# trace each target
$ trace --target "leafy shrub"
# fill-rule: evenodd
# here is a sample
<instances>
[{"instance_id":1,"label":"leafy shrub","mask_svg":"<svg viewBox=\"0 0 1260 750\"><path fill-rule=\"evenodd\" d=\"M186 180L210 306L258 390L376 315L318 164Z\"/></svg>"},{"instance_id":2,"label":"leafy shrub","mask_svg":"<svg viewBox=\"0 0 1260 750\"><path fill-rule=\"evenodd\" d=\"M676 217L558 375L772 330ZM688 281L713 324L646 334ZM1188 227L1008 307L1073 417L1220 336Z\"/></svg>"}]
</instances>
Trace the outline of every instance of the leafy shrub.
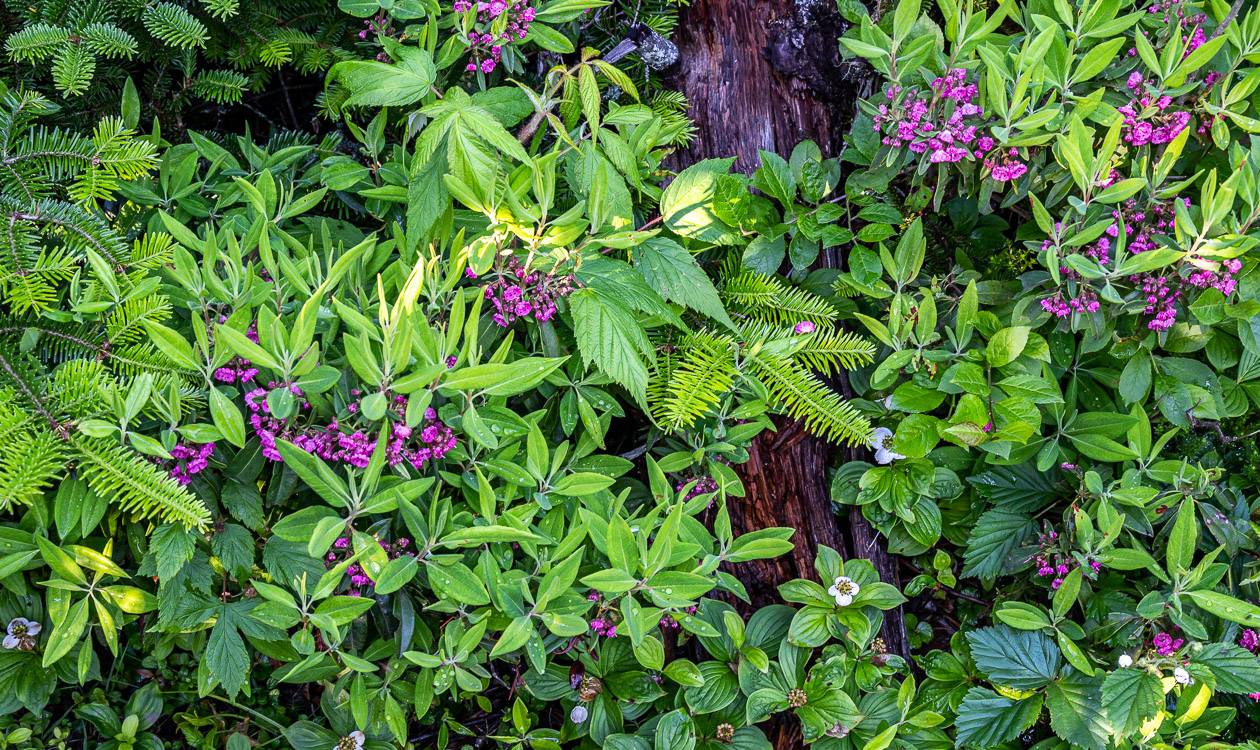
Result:
<instances>
[{"instance_id":1,"label":"leafy shrub","mask_svg":"<svg viewBox=\"0 0 1260 750\"><path fill-rule=\"evenodd\" d=\"M349 136L274 135L267 143L192 131L172 145L109 117L89 138L35 124L49 102L28 92L8 96L0 127L8 234L1 240L0 483L11 519L1 526L4 743L41 746L378 748L459 744L633 748L770 747L766 728L790 726L819 748L1248 747L1260 677L1253 469L1260 293L1252 254L1260 154L1249 141L1257 13L1176 3L1001 4L990 14L944 1L929 13L905 0L877 24L851 4L844 51L868 59L888 80L863 107L841 160L806 142L745 177L717 158L668 174L661 166L688 130L675 113L641 102L635 77L580 44L587 2L438 8L422 3L342 0L341 9L368 22L372 59L338 60L321 103ZM870 459L841 462L830 487L841 512L862 514L917 574L901 592L864 561L817 549L814 576L780 585L782 604L750 609L740 565L791 551L792 528L734 533L729 508L745 494L735 468L774 415L789 415L823 438L870 447ZM915 652L891 655L879 635L886 610L905 609ZM530 54L570 55L530 79ZM843 399L826 381L843 373L854 398ZM844 269L815 268L839 251Z\"/></svg>"}]
</instances>

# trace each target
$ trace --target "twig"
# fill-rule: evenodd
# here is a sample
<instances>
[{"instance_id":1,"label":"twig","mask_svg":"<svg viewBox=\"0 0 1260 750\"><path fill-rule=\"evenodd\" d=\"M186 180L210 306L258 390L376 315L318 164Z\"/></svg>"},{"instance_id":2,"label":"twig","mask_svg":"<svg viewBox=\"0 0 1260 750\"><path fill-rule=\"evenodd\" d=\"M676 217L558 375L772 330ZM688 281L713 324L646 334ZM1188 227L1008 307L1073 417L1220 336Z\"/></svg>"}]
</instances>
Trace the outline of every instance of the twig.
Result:
<instances>
[{"instance_id":1,"label":"twig","mask_svg":"<svg viewBox=\"0 0 1260 750\"><path fill-rule=\"evenodd\" d=\"M1234 0L1234 1L1227 15L1217 27L1207 41L1211 41L1224 33L1238 15L1245 0Z\"/></svg>"}]
</instances>

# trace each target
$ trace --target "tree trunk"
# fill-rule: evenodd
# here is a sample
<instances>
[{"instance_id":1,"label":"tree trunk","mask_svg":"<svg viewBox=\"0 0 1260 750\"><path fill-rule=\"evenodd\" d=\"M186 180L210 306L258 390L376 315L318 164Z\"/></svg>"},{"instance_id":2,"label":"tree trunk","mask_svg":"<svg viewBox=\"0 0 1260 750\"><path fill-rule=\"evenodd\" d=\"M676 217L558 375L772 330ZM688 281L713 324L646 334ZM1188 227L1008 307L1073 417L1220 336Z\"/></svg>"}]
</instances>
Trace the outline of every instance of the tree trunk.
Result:
<instances>
[{"instance_id":1,"label":"tree trunk","mask_svg":"<svg viewBox=\"0 0 1260 750\"><path fill-rule=\"evenodd\" d=\"M676 158L679 167L712 157L737 156L736 169L750 173L758 164L758 148L787 155L800 140L813 139L827 156L836 156L856 111L856 100L869 94L878 78L862 62L841 62L837 40L844 28L832 0L693 0L683 13L675 38L680 54L674 86L686 94L698 132L696 140ZM731 501L730 514L736 534L773 526L794 527L796 548L790 557L740 564L738 573L756 606L776 601L777 585L796 577L816 579L813 562L818 545L829 545L845 556L871 559L884 581L899 585L898 567L882 540L857 509L849 514L848 524L841 524L831 504L827 473L835 447L806 433L798 422L781 421L778 431L760 435L750 448L750 461L737 468L745 484L747 497ZM900 609L887 612L882 635L890 651L908 657L909 648ZM776 748L796 746L786 729L777 726ZM822 261L825 266L841 267L839 253L827 252ZM841 379L837 385L849 396L847 383ZM846 458L858 457L861 452L847 452Z\"/></svg>"}]
</instances>

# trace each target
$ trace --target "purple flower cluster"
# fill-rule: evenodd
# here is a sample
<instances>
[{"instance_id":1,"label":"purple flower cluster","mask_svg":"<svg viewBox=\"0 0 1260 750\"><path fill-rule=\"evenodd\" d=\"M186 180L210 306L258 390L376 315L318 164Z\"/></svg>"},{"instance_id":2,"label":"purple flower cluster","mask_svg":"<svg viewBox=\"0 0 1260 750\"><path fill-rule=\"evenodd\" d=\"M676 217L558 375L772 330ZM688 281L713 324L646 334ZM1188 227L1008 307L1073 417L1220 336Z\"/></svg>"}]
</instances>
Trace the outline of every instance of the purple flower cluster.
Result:
<instances>
[{"instance_id":1,"label":"purple flower cluster","mask_svg":"<svg viewBox=\"0 0 1260 750\"><path fill-rule=\"evenodd\" d=\"M213 376L216 381L227 384L239 383L244 384L253 381L257 376L259 371L252 364L249 360L235 356L226 366L215 369Z\"/></svg>"},{"instance_id":2,"label":"purple flower cluster","mask_svg":"<svg viewBox=\"0 0 1260 750\"><path fill-rule=\"evenodd\" d=\"M214 379L219 382L229 384L239 383L244 384L254 380L257 376L259 371L253 367L249 360L239 357L235 357L223 367L217 368L213 374ZM249 327L246 332L246 337L255 343L259 343L256 320ZM220 316L219 322L224 324L227 320L227 316Z\"/></svg>"},{"instance_id":3,"label":"purple flower cluster","mask_svg":"<svg viewBox=\"0 0 1260 750\"><path fill-rule=\"evenodd\" d=\"M1136 200L1130 199L1112 214L1117 221L1123 221L1127 240L1128 251L1135 254L1155 249L1158 245L1154 238L1158 235L1171 235L1175 233L1176 219L1175 208L1172 201L1157 201L1152 203L1144 210L1138 210ZM1112 238L1119 237L1118 225L1113 223L1106 231L1107 236ZM1189 198L1175 199L1182 200L1187 208L1192 204Z\"/></svg>"},{"instance_id":4,"label":"purple flower cluster","mask_svg":"<svg viewBox=\"0 0 1260 750\"><path fill-rule=\"evenodd\" d=\"M215 442L201 444L178 444L169 451L176 464L168 474L181 485L188 485L192 480L192 476L204 471L208 466L209 458L215 450Z\"/></svg>"},{"instance_id":5,"label":"purple flower cluster","mask_svg":"<svg viewBox=\"0 0 1260 750\"><path fill-rule=\"evenodd\" d=\"M367 40L370 35L375 36L395 36L395 30L393 26L392 18L384 13L380 13L373 18L363 20L365 28L358 33L359 40ZM384 57L388 61L388 54Z\"/></svg>"},{"instance_id":6,"label":"purple flower cluster","mask_svg":"<svg viewBox=\"0 0 1260 750\"><path fill-rule=\"evenodd\" d=\"M992 178L998 182L1008 182L1017 180L1028 171L1027 165L1019 160L1018 150L1013 147L1004 152L1000 151L994 153L984 161L984 165L989 171Z\"/></svg>"},{"instance_id":7,"label":"purple flower cluster","mask_svg":"<svg viewBox=\"0 0 1260 750\"><path fill-rule=\"evenodd\" d=\"M556 300L569 294L576 288L573 276L530 271L519 261L514 258L508 261L505 268L498 278L483 287L485 298L494 307L493 321L501 327L508 327L518 319L532 317L539 322L547 322L557 313Z\"/></svg>"},{"instance_id":8,"label":"purple flower cluster","mask_svg":"<svg viewBox=\"0 0 1260 750\"><path fill-rule=\"evenodd\" d=\"M1253 653L1260 651L1260 632L1250 628L1243 631L1238 640L1238 645Z\"/></svg>"},{"instance_id":9,"label":"purple flower cluster","mask_svg":"<svg viewBox=\"0 0 1260 750\"><path fill-rule=\"evenodd\" d=\"M816 329L816 326L814 322L809 320L804 320L797 323L794 327L794 333L801 335L813 333Z\"/></svg>"},{"instance_id":10,"label":"purple flower cluster","mask_svg":"<svg viewBox=\"0 0 1260 750\"><path fill-rule=\"evenodd\" d=\"M373 594L374 583L359 564L352 564L346 568L346 575L349 579L350 587L346 593L351 596L365 596ZM351 540L343 535L335 540L332 551L327 554L325 560L325 568L332 568L353 554ZM411 540L406 537L401 537L391 544L378 538L378 542L390 559L406 556L415 556L410 550Z\"/></svg>"},{"instance_id":11,"label":"purple flower cluster","mask_svg":"<svg viewBox=\"0 0 1260 750\"><path fill-rule=\"evenodd\" d=\"M276 446L277 439L285 439L328 462L341 462L360 468L369 464L377 442L375 431L367 432L360 430L345 432L336 418L325 426L300 428L287 419L280 419L272 415L266 399L267 389L256 388L245 395L245 402L250 411L250 423L261 444L263 456L273 461L283 460ZM418 469L430 461L440 459L455 447L457 440L452 430L439 420L435 411L431 407L425 411L423 426L417 431L400 422L393 423L385 458L391 467L406 462ZM406 414L408 400L400 394L394 398L393 413L399 417ZM302 395L300 387L290 385L290 389L297 397ZM351 404L348 410L352 413L357 412L357 404ZM302 409L309 408L309 403L303 400L299 403Z\"/></svg>"},{"instance_id":12,"label":"purple flower cluster","mask_svg":"<svg viewBox=\"0 0 1260 750\"><path fill-rule=\"evenodd\" d=\"M1170 634L1166 632L1160 632L1153 637L1151 645L1160 656L1171 656L1184 645L1185 641L1181 638L1175 638Z\"/></svg>"},{"instance_id":13,"label":"purple flower cluster","mask_svg":"<svg viewBox=\"0 0 1260 750\"><path fill-rule=\"evenodd\" d=\"M689 500L701 495L713 493L717 491L718 487L716 481L711 477L707 476L703 476L696 480L690 479L686 479L677 483L675 487L675 492L682 492L686 486L694 481L694 485L687 493L684 499Z\"/></svg>"},{"instance_id":14,"label":"purple flower cluster","mask_svg":"<svg viewBox=\"0 0 1260 750\"><path fill-rule=\"evenodd\" d=\"M658 620L658 627L664 630L678 630L680 626L679 622L669 614L665 614ZM685 610L687 614L694 615L697 611L699 607L692 605Z\"/></svg>"},{"instance_id":15,"label":"purple flower cluster","mask_svg":"<svg viewBox=\"0 0 1260 750\"><path fill-rule=\"evenodd\" d=\"M1068 297L1061 291L1057 291L1053 296L1041 299L1040 304L1044 310L1057 318L1064 318L1074 313L1094 313L1100 309L1100 302L1093 290L1087 287L1081 287L1075 297Z\"/></svg>"},{"instance_id":16,"label":"purple flower cluster","mask_svg":"<svg viewBox=\"0 0 1260 750\"><path fill-rule=\"evenodd\" d=\"M1059 535L1051 528L1040 535L1038 553L1032 558L1036 568L1035 576L1039 578L1052 578L1050 585L1052 590L1058 590L1063 583L1063 579L1075 568L1079 566L1075 558L1059 549ZM1096 577L1103 567L1098 560L1088 560L1089 571L1084 571L1091 577Z\"/></svg>"},{"instance_id":17,"label":"purple flower cluster","mask_svg":"<svg viewBox=\"0 0 1260 750\"><path fill-rule=\"evenodd\" d=\"M465 13L476 7L478 25L467 35L472 52L472 59L466 66L466 71L488 74L494 71L501 59L503 47L525 38L537 12L526 0L494 0L474 3L470 0L454 0L453 10L458 13ZM501 17L507 21L502 31L494 32L490 27Z\"/></svg>"},{"instance_id":18,"label":"purple flower cluster","mask_svg":"<svg viewBox=\"0 0 1260 750\"><path fill-rule=\"evenodd\" d=\"M1237 287L1237 281L1236 276L1242 267L1242 262L1237 259L1227 259L1218 264L1212 264L1214 268L1197 267L1186 279L1187 283L1197 288L1215 288L1227 297L1233 293Z\"/></svg>"},{"instance_id":19,"label":"purple flower cluster","mask_svg":"<svg viewBox=\"0 0 1260 750\"><path fill-rule=\"evenodd\" d=\"M1167 331L1174 325L1177 315L1176 304L1182 294L1175 281L1171 281L1167 276L1159 276L1147 273L1140 277L1141 284L1140 291L1146 303L1142 313L1150 317L1147 323L1148 329L1155 331Z\"/></svg>"},{"instance_id":20,"label":"purple flower cluster","mask_svg":"<svg viewBox=\"0 0 1260 750\"><path fill-rule=\"evenodd\" d=\"M608 638L617 638L616 625L611 619L606 620L601 617L592 620L589 624L590 631L594 633L596 636Z\"/></svg>"},{"instance_id":21,"label":"purple flower cluster","mask_svg":"<svg viewBox=\"0 0 1260 750\"><path fill-rule=\"evenodd\" d=\"M1127 82L1127 86L1132 92L1134 97L1129 104L1119 107L1118 111L1124 116L1124 126L1123 137L1126 142L1135 146L1167 144L1176 138L1189 124L1192 115L1186 110L1170 110L1172 99L1168 95L1153 96L1146 89L1144 75L1134 70Z\"/></svg>"},{"instance_id":22,"label":"purple flower cluster","mask_svg":"<svg viewBox=\"0 0 1260 750\"><path fill-rule=\"evenodd\" d=\"M897 101L903 90L898 86L889 86L884 94L889 103L880 105L873 119L875 132L880 133L883 145L897 148L905 147L915 154L928 153L930 163L954 163L980 157L994 146L991 137L979 135L978 127L982 124L983 110L974 101L979 91L975 83L967 83L967 70L958 68L949 70L946 75L934 79L930 92L914 92L901 101Z\"/></svg>"}]
</instances>

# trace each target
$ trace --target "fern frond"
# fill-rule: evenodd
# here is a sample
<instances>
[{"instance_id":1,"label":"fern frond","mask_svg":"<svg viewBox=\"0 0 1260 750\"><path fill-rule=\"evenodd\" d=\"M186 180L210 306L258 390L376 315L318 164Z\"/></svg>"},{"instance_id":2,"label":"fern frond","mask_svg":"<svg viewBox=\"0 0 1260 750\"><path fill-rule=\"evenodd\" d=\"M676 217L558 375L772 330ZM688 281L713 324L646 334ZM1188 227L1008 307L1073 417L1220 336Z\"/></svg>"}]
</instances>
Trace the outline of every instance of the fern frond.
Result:
<instances>
[{"instance_id":1,"label":"fern frond","mask_svg":"<svg viewBox=\"0 0 1260 750\"><path fill-rule=\"evenodd\" d=\"M237 15L240 9L239 0L202 0L202 4L210 15L219 20L225 20Z\"/></svg>"},{"instance_id":2,"label":"fern frond","mask_svg":"<svg viewBox=\"0 0 1260 750\"><path fill-rule=\"evenodd\" d=\"M184 49L204 47L210 35L204 24L184 8L168 2L159 2L147 8L142 18L145 27L151 35L172 47Z\"/></svg>"},{"instance_id":3,"label":"fern frond","mask_svg":"<svg viewBox=\"0 0 1260 750\"><path fill-rule=\"evenodd\" d=\"M86 92L90 86L96 70L96 59L94 54L84 46L68 44L59 48L53 57L52 74L54 84L61 93L75 96L79 96Z\"/></svg>"},{"instance_id":4,"label":"fern frond","mask_svg":"<svg viewBox=\"0 0 1260 750\"><path fill-rule=\"evenodd\" d=\"M850 370L872 363L876 350L873 344L860 336L837 328L826 327L818 329L806 336L797 336L799 343L793 354L794 359L807 365L811 370L827 375L832 375L844 370Z\"/></svg>"},{"instance_id":5,"label":"fern frond","mask_svg":"<svg viewBox=\"0 0 1260 750\"><path fill-rule=\"evenodd\" d=\"M50 430L29 413L12 388L0 389L0 509L10 510L14 504L28 505L40 497L54 479L64 471L65 455L63 445Z\"/></svg>"},{"instance_id":6,"label":"fern frond","mask_svg":"<svg viewBox=\"0 0 1260 750\"><path fill-rule=\"evenodd\" d=\"M789 326L807 320L816 323L834 321L838 313L827 300L802 289L791 287L774 277L743 268L735 272L726 274L720 293L729 310L755 320L781 326Z\"/></svg>"},{"instance_id":7,"label":"fern frond","mask_svg":"<svg viewBox=\"0 0 1260 750\"><path fill-rule=\"evenodd\" d=\"M112 347L139 342L147 337L145 322L163 323L170 317L170 304L166 297L158 295L147 295L137 298L128 299L110 311L105 320L107 335Z\"/></svg>"},{"instance_id":8,"label":"fern frond","mask_svg":"<svg viewBox=\"0 0 1260 750\"><path fill-rule=\"evenodd\" d=\"M44 60L50 57L68 43L71 33L62 27L44 23L35 23L11 34L5 42L5 48L10 60L16 62L32 62Z\"/></svg>"},{"instance_id":9,"label":"fern frond","mask_svg":"<svg viewBox=\"0 0 1260 750\"><path fill-rule=\"evenodd\" d=\"M730 391L737 373L734 356L735 342L727 336L700 331L689 336L679 345L677 353L668 357L663 365L659 363L651 375L650 387L654 396L649 400L654 420L664 429L675 431L691 427L704 416L711 413L719 406L722 396Z\"/></svg>"},{"instance_id":10,"label":"fern frond","mask_svg":"<svg viewBox=\"0 0 1260 750\"><path fill-rule=\"evenodd\" d=\"M190 529L204 531L210 520L210 513L204 504L159 468L128 449L105 439L72 434L66 439L73 450L79 473L97 494L111 499L112 503L142 519L155 517L170 523L180 523Z\"/></svg>"},{"instance_id":11,"label":"fern frond","mask_svg":"<svg viewBox=\"0 0 1260 750\"><path fill-rule=\"evenodd\" d=\"M137 40L130 34L111 23L97 23L87 24L79 33L83 45L96 54L109 59L130 59L135 56L138 50Z\"/></svg>"},{"instance_id":12,"label":"fern frond","mask_svg":"<svg viewBox=\"0 0 1260 750\"><path fill-rule=\"evenodd\" d=\"M148 173L156 164L156 148L150 140L133 138L133 131L129 130L120 117L106 117L99 122L93 133L92 142L95 149L92 164L106 170L111 174L121 179L128 180L136 179Z\"/></svg>"},{"instance_id":13,"label":"fern frond","mask_svg":"<svg viewBox=\"0 0 1260 750\"><path fill-rule=\"evenodd\" d=\"M227 104L239 102L249 88L250 82L248 77L235 71L219 70L199 72L193 80L192 91L199 98L221 104Z\"/></svg>"},{"instance_id":14,"label":"fern frond","mask_svg":"<svg viewBox=\"0 0 1260 750\"><path fill-rule=\"evenodd\" d=\"M748 354L745 359L755 377L762 382L773 396L776 409L803 423L810 432L832 441L856 445L868 442L871 431L870 423L864 416L821 381L804 365L787 358L762 352Z\"/></svg>"}]
</instances>

